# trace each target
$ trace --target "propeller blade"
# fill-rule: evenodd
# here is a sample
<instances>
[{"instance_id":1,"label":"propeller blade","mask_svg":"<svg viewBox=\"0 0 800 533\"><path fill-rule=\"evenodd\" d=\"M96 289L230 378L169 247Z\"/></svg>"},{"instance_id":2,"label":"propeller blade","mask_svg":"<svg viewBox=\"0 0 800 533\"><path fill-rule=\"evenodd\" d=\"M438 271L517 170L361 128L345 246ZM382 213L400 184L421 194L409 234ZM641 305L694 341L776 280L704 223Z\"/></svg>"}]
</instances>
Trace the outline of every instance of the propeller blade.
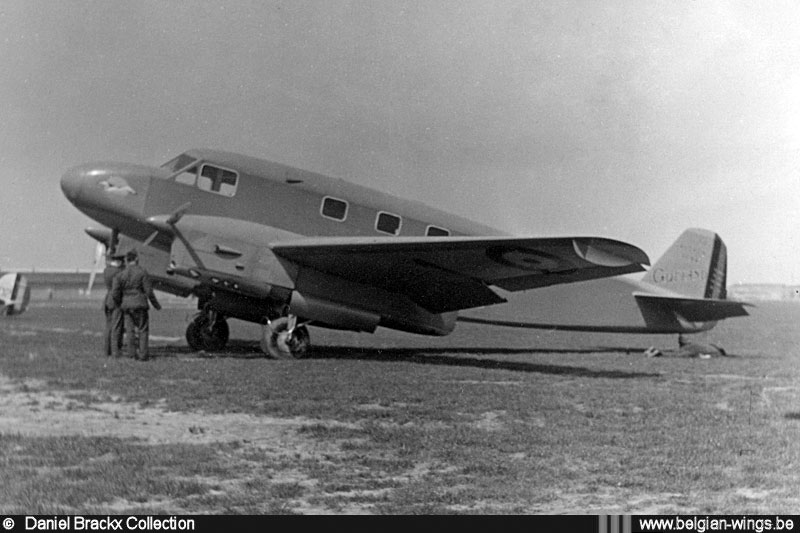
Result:
<instances>
[{"instance_id":1,"label":"propeller blade","mask_svg":"<svg viewBox=\"0 0 800 533\"><path fill-rule=\"evenodd\" d=\"M93 267L90 276L88 284L86 291L86 295L89 296L91 292L96 276L101 267L102 262L104 258L106 250L106 246L99 241L95 249L95 254Z\"/></svg>"},{"instance_id":2,"label":"propeller blade","mask_svg":"<svg viewBox=\"0 0 800 533\"><path fill-rule=\"evenodd\" d=\"M144 241L142 246L147 248L158 235L158 230L156 230Z\"/></svg>"},{"instance_id":3,"label":"propeller blade","mask_svg":"<svg viewBox=\"0 0 800 533\"><path fill-rule=\"evenodd\" d=\"M176 209L170 216L166 221L167 225L173 226L181 219L191 206L191 202L186 202L188 203L183 204Z\"/></svg>"}]
</instances>

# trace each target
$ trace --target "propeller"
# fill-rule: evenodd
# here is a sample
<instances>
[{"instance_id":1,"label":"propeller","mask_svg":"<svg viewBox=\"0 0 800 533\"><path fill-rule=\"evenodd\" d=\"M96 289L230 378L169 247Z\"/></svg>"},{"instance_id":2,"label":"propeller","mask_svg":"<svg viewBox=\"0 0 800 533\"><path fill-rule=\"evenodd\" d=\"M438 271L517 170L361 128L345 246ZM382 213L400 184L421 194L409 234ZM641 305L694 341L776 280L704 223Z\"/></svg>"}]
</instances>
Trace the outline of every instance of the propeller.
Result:
<instances>
[{"instance_id":1,"label":"propeller","mask_svg":"<svg viewBox=\"0 0 800 533\"><path fill-rule=\"evenodd\" d=\"M147 222L156 229L147 239L144 244L148 245L157 236L160 230L179 239L183 243L191 257L197 266L205 270L205 266L190 243L176 225L186 213L191 206L191 202L188 202L178 207L168 216L161 215L148 218Z\"/></svg>"},{"instance_id":2,"label":"propeller","mask_svg":"<svg viewBox=\"0 0 800 533\"><path fill-rule=\"evenodd\" d=\"M168 233L179 233L175 225L185 214L191 206L191 202L187 202L177 208L165 219L162 217L152 217L147 220L157 229L144 241L143 246L145 247L149 246L158 235L160 230L164 230Z\"/></svg>"},{"instance_id":3,"label":"propeller","mask_svg":"<svg viewBox=\"0 0 800 533\"><path fill-rule=\"evenodd\" d=\"M89 296L91 292L97 273L102 269L102 264L105 256L106 250L106 245L98 241L95 250L93 267L90 275L88 285L86 291L86 295Z\"/></svg>"}]
</instances>

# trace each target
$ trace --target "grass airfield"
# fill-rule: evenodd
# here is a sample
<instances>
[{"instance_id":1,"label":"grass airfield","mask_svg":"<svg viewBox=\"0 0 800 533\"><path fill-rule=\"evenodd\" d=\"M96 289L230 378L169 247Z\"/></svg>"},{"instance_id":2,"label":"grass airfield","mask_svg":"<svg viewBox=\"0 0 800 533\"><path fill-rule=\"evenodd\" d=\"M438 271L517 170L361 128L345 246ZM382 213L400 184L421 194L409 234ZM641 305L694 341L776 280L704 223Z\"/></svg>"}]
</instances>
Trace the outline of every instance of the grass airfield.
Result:
<instances>
[{"instance_id":1,"label":"grass airfield","mask_svg":"<svg viewBox=\"0 0 800 533\"><path fill-rule=\"evenodd\" d=\"M800 304L760 303L749 318L730 320L696 339L722 345L731 357L707 359L647 358L642 353L647 347L677 348L677 337L552 332L460 324L450 337L432 338L381 330L373 336L309 328L315 345L308 360L268 361L257 350L258 326L232 321L231 345L222 353L190 352L182 336L193 309L177 302L151 314L152 362L110 359L101 355L102 316L98 300L34 302L25 315L0 319L0 513L248 513L263 514L392 513L724 513L786 513L800 508Z\"/></svg>"}]
</instances>

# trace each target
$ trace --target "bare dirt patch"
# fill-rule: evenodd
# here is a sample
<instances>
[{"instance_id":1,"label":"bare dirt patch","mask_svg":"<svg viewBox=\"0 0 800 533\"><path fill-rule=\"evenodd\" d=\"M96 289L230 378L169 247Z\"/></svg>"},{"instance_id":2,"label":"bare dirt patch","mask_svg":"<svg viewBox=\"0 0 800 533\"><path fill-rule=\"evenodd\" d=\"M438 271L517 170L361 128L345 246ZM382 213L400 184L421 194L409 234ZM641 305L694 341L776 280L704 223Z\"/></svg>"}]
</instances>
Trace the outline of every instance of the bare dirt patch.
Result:
<instances>
[{"instance_id":1,"label":"bare dirt patch","mask_svg":"<svg viewBox=\"0 0 800 533\"><path fill-rule=\"evenodd\" d=\"M0 374L0 433L30 436L110 436L124 438L136 438L151 444L205 444L238 441L278 455L309 457L322 453L337 454L338 447L305 437L297 431L304 426L321 425L328 427L358 427L352 424L299 417L283 418L236 413L218 414L167 411L157 403L155 407L144 407L95 391L86 391L79 394L47 389L43 382L29 379L18 384ZM84 401L87 394L92 402Z\"/></svg>"},{"instance_id":2,"label":"bare dirt patch","mask_svg":"<svg viewBox=\"0 0 800 533\"><path fill-rule=\"evenodd\" d=\"M348 465L348 452L342 448L342 443L358 443L360 438L351 436L361 430L361 424L302 417L287 418L238 413L173 412L167 410L164 399L151 406L143 406L97 390L73 390L67 392L50 388L43 380L29 379L16 381L0 374L0 435L22 437L67 437L131 439L146 446L236 444L235 448L225 448L223 461L241 474L229 477L195 475L184 478L172 475L172 481L198 484L206 487L202 498L229 501L248 500L250 491L261 490L282 500L280 507L252 505L239 510L246 512L321 514L337 513L362 514L374 512L374 502L385 500L397 486L412 483L438 469L430 463L413 464L392 473L379 469L373 470L367 464L391 464L392 459L361 450L357 454L364 465ZM157 495L150 499L139 501L117 496L106 502L92 504L91 511L119 513L139 509L155 509L172 512L188 512L198 497L172 498ZM85 465L101 469L103 463L112 463L121 459L112 452L85 459ZM75 468L68 466L48 466L40 469L53 477ZM330 479L358 478L358 482L343 482L339 488ZM75 512L86 509L79 506L61 508ZM16 453L25 453L20 445Z\"/></svg>"}]
</instances>

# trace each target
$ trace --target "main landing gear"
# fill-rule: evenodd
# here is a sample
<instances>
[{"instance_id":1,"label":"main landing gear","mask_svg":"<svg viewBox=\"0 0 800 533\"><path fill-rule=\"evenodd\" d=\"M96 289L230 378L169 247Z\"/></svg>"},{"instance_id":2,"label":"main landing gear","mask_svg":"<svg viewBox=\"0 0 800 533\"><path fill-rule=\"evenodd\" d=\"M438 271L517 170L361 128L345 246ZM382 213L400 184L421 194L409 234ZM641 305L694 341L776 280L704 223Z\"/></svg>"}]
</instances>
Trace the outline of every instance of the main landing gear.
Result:
<instances>
[{"instance_id":1,"label":"main landing gear","mask_svg":"<svg viewBox=\"0 0 800 533\"><path fill-rule=\"evenodd\" d=\"M298 324L297 316L289 315L269 321L264 327L260 345L264 353L275 359L297 359L305 356L310 346L310 337L306 324Z\"/></svg>"},{"instance_id":2,"label":"main landing gear","mask_svg":"<svg viewBox=\"0 0 800 533\"><path fill-rule=\"evenodd\" d=\"M188 344L193 350L216 351L220 350L224 348L229 338L229 327L224 316L212 310L207 309L200 312L187 327L186 332L186 337Z\"/></svg>"},{"instance_id":3,"label":"main landing gear","mask_svg":"<svg viewBox=\"0 0 800 533\"><path fill-rule=\"evenodd\" d=\"M264 327L260 347L264 353L274 359L299 359L306 355L310 346L310 336L305 323L298 323L298 318L293 315L288 315L269 320ZM198 313L186 328L186 340L191 349L198 351L218 351L224 348L229 338L229 327L225 317L221 314L207 307Z\"/></svg>"}]
</instances>

